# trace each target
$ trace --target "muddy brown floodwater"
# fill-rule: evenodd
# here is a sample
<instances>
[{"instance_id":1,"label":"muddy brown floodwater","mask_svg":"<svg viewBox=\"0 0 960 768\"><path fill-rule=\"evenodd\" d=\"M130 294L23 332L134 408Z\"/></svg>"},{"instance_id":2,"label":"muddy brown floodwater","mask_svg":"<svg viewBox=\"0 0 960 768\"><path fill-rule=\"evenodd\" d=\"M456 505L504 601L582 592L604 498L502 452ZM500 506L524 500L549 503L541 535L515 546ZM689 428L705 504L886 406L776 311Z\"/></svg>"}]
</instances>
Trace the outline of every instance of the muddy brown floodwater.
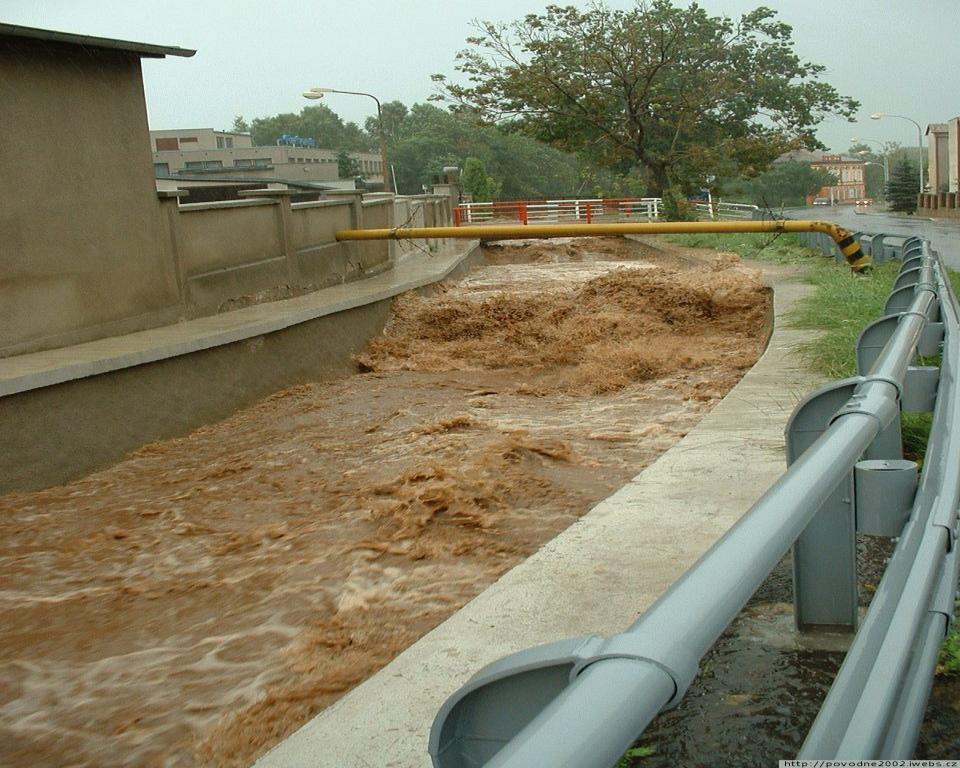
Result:
<instances>
[{"instance_id":1,"label":"muddy brown floodwater","mask_svg":"<svg viewBox=\"0 0 960 768\"><path fill-rule=\"evenodd\" d=\"M598 239L488 247L489 264L427 296L399 296L391 323L357 360L360 373L337 380L292 387L188 436L145 446L110 468L57 488L0 497L0 764L17 766L242 766L376 670L656 458L696 423L757 358L765 342L770 302L757 274L728 255L711 264L685 264L668 251L631 241Z\"/></svg>"}]
</instances>

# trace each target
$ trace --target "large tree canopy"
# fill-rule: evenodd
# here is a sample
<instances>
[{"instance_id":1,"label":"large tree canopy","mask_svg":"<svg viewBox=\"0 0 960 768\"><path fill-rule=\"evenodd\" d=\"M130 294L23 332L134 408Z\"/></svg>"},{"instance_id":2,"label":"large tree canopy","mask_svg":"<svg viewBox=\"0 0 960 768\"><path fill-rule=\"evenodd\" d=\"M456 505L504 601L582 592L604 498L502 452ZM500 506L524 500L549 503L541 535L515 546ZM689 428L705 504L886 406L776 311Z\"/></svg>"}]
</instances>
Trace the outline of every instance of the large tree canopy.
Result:
<instances>
[{"instance_id":1,"label":"large tree canopy","mask_svg":"<svg viewBox=\"0 0 960 768\"><path fill-rule=\"evenodd\" d=\"M325 104L304 106L300 113L283 113L273 116L253 119L249 126L254 143L261 146L274 144L279 136L285 133L315 139L320 147L333 149L353 151L373 151L377 145L375 140L354 123L344 121ZM234 125L248 125L240 116L234 120Z\"/></svg>"},{"instance_id":2,"label":"large tree canopy","mask_svg":"<svg viewBox=\"0 0 960 768\"><path fill-rule=\"evenodd\" d=\"M773 164L770 169L753 178L734 181L726 187L728 197L744 200L765 208L779 208L785 206L801 206L806 204L806 197L815 194L824 186L831 186L837 183L837 177L827 170L814 168L808 163L789 160Z\"/></svg>"},{"instance_id":3,"label":"large tree canopy","mask_svg":"<svg viewBox=\"0 0 960 768\"><path fill-rule=\"evenodd\" d=\"M811 129L830 113L851 118L858 104L817 79L824 67L800 60L793 50L791 27L776 18L776 12L762 6L738 19L709 15L695 3L677 8L668 0L639 1L631 10L613 10L599 3L586 10L549 5L545 12L507 25L476 21L479 35L466 40L472 47L459 53L457 68L466 75L469 85L456 84L437 74L442 98L451 101L453 110L468 110L491 122L504 123L567 151L576 151L622 174L638 166L647 174L654 192L688 191L706 184L711 177L753 176L789 147L818 146Z\"/></svg>"}]
</instances>

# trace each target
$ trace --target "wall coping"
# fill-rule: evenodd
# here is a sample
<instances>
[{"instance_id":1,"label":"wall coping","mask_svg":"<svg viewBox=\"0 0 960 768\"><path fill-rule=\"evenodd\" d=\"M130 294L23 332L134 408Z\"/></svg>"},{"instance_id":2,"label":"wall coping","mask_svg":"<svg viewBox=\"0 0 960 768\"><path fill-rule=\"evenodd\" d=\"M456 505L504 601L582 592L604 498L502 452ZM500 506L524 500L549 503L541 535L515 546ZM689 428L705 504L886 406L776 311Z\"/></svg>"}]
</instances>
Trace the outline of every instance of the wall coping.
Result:
<instances>
[{"instance_id":1,"label":"wall coping","mask_svg":"<svg viewBox=\"0 0 960 768\"><path fill-rule=\"evenodd\" d=\"M348 207L352 206L352 202L348 200L320 200L316 201L311 201L295 202L290 205L295 210L299 210L311 208L334 207Z\"/></svg>"},{"instance_id":2,"label":"wall coping","mask_svg":"<svg viewBox=\"0 0 960 768\"><path fill-rule=\"evenodd\" d=\"M279 204L279 198L253 198L245 200L235 200L181 204L179 207L181 212L193 212L209 210L216 210L234 208L241 208L261 206L273 206Z\"/></svg>"},{"instance_id":3,"label":"wall coping","mask_svg":"<svg viewBox=\"0 0 960 768\"><path fill-rule=\"evenodd\" d=\"M303 190L297 190L289 188L284 189L272 188L266 188L264 189L246 189L237 191L238 196L245 198L272 197L279 197L279 198L291 196L299 193Z\"/></svg>"}]
</instances>

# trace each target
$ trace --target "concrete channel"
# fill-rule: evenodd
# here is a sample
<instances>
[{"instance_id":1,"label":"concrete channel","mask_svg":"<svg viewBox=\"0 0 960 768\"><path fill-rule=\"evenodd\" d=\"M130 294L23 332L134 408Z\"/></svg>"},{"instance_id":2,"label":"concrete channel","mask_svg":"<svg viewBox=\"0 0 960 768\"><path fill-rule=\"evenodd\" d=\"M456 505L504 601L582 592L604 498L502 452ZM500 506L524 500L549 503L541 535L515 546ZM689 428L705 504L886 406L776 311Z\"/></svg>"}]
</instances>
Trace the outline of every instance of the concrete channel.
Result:
<instances>
[{"instance_id":1,"label":"concrete channel","mask_svg":"<svg viewBox=\"0 0 960 768\"><path fill-rule=\"evenodd\" d=\"M751 370L693 430L645 470L436 628L259 760L257 768L337 767L371 765L422 768L432 765L426 751L429 728L440 705L479 668L499 658L532 645L575 635L616 633L638 616L744 514L784 469L783 429L795 403L822 380L801 367L796 350L811 334L784 326L784 317L809 288L776 267L765 274L774 292L775 323L766 352Z\"/></svg>"}]
</instances>

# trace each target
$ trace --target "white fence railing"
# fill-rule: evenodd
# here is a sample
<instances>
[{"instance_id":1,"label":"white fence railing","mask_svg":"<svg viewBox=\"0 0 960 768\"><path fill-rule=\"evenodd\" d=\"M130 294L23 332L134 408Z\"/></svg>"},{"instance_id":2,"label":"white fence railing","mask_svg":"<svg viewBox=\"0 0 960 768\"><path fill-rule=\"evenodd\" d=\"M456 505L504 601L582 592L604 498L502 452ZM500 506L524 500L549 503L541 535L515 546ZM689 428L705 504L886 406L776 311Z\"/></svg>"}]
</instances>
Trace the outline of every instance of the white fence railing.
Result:
<instances>
[{"instance_id":1,"label":"white fence railing","mask_svg":"<svg viewBox=\"0 0 960 768\"><path fill-rule=\"evenodd\" d=\"M518 221L522 224L553 224L581 222L585 223L646 220L654 220L660 217L662 206L662 199L658 197L607 199L600 198L533 201L479 202L462 203L454 209L454 222L456 226L472 224L499 223ZM719 202L709 203L695 203L700 218L723 219L753 219L759 208L754 205Z\"/></svg>"}]
</instances>

